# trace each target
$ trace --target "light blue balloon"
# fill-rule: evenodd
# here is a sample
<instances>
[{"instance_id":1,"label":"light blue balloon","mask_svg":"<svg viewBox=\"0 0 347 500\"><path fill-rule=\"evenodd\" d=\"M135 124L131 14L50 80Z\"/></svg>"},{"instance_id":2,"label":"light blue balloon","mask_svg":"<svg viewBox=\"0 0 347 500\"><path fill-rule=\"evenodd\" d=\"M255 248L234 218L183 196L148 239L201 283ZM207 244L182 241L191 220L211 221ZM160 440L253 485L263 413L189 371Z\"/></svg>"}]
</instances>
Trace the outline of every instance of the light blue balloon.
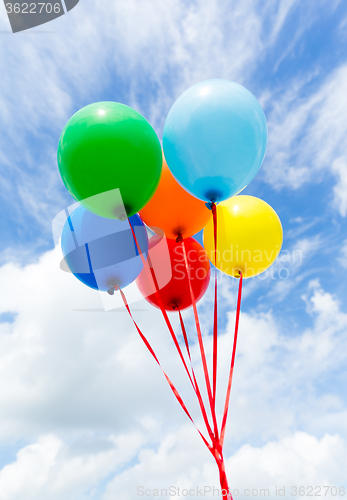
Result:
<instances>
[{"instance_id":1,"label":"light blue balloon","mask_svg":"<svg viewBox=\"0 0 347 500\"><path fill-rule=\"evenodd\" d=\"M207 202L220 202L231 197L247 186L257 173L264 159L267 143L267 125L264 113L257 99L244 87L232 81L220 79L215 79L199 83L186 90L174 103L166 119L163 136L163 147L165 159L176 180L189 192L196 197Z\"/></svg>"},{"instance_id":2,"label":"light blue balloon","mask_svg":"<svg viewBox=\"0 0 347 500\"><path fill-rule=\"evenodd\" d=\"M144 266L131 231L130 223L133 229L139 246L145 258L147 258L148 248L148 238L146 229L140 217L136 214L123 221L101 217L90 212L80 205L69 216L63 228L61 239L61 245L65 261L69 269L78 279L91 288L112 293L115 287L124 288L136 279Z\"/></svg>"}]
</instances>

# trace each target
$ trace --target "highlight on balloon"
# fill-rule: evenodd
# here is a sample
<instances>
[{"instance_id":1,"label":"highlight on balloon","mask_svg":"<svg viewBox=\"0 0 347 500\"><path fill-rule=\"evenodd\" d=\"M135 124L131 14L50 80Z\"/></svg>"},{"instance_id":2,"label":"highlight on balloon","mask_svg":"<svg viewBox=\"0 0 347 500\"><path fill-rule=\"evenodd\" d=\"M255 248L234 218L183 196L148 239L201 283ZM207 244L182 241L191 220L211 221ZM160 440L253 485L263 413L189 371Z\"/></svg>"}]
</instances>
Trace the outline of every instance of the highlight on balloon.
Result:
<instances>
[{"instance_id":1,"label":"highlight on balloon","mask_svg":"<svg viewBox=\"0 0 347 500\"><path fill-rule=\"evenodd\" d=\"M55 242L60 241L63 257L61 267L85 285L111 300L119 301L129 315L140 338L162 371L175 398L190 420L194 421L189 409L190 401L185 402L160 363L153 347L133 315L128 297L132 289L163 316L163 329L172 338L178 361L182 364L199 406L205 429L196 429L218 467L223 500L231 500L223 452L236 353L240 318L243 281L260 275L272 266L280 253L283 237L281 221L273 208L264 200L241 193L259 171L265 156L268 135L265 115L257 99L243 86L228 80L215 79L198 83L185 91L173 104L165 120L162 145L150 123L134 109L117 102L101 102L88 105L71 117L62 131L58 146L57 161L62 180L76 203L59 214L52 223ZM238 288L235 326L223 412L219 415L216 409L218 350L218 323L222 317L218 305L219 280L221 276L236 279ZM213 291L212 331L203 334L197 306L210 286ZM191 342L194 334L199 350L204 384L197 380L191 354ZM185 321L185 311L191 311L194 319L194 331L188 333ZM208 365L205 345L209 341L212 345L212 364ZM172 325L175 315L181 330L176 332ZM194 236L203 231L203 245ZM207 393L207 401L203 398L202 391Z\"/></svg>"}]
</instances>

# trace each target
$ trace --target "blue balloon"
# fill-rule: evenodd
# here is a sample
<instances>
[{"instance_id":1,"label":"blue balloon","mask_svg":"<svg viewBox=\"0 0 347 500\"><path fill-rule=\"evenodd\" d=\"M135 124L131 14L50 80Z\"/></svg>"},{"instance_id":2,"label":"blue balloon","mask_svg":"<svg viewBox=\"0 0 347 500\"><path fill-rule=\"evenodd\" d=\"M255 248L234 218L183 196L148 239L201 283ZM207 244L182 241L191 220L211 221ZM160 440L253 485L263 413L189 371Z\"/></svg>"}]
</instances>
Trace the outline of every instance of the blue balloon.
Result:
<instances>
[{"instance_id":1,"label":"blue balloon","mask_svg":"<svg viewBox=\"0 0 347 500\"><path fill-rule=\"evenodd\" d=\"M124 288L136 279L144 266L131 231L130 224L134 230L138 244L145 258L147 258L148 248L148 238L146 228L137 213L124 221L101 217L90 212L80 205L70 215L64 225L61 238L61 245L65 261L71 272L84 284L94 289L113 293L114 287Z\"/></svg>"},{"instance_id":2,"label":"blue balloon","mask_svg":"<svg viewBox=\"0 0 347 500\"><path fill-rule=\"evenodd\" d=\"M186 90L174 103L166 119L163 136L163 147L165 159L176 180L189 192L196 197L207 202L217 202L225 200L238 193L254 178L264 159L267 143L267 125L264 113L257 99L244 87L234 82L220 79L215 79L199 83Z\"/></svg>"}]
</instances>

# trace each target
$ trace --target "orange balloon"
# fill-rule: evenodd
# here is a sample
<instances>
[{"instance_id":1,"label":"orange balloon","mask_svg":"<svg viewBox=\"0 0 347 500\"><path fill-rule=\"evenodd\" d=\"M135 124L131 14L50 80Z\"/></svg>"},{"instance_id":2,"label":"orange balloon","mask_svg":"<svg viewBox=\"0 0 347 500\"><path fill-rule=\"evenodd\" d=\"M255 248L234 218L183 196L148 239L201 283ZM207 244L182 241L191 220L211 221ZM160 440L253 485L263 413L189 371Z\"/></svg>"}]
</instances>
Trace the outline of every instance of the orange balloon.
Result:
<instances>
[{"instance_id":1,"label":"orange balloon","mask_svg":"<svg viewBox=\"0 0 347 500\"><path fill-rule=\"evenodd\" d=\"M206 206L204 201L199 200L187 192L184 188L180 186L171 173L163 157L163 165L162 172L159 184L155 193L145 207L139 212L142 219L148 226L158 227L163 230L167 238L175 239L180 235L187 238L197 233L204 228L211 217L212 213Z\"/></svg>"}]
</instances>

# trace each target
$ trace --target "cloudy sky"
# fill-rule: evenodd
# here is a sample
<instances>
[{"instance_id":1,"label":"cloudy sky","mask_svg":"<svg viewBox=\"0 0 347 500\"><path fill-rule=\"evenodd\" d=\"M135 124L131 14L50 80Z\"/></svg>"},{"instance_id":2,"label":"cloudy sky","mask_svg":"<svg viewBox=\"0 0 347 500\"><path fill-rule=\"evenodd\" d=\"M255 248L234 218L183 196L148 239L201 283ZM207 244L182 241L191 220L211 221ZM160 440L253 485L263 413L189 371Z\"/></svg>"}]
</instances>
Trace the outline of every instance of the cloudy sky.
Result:
<instances>
[{"instance_id":1,"label":"cloudy sky","mask_svg":"<svg viewBox=\"0 0 347 500\"><path fill-rule=\"evenodd\" d=\"M90 102L115 100L133 106L151 122L161 139L164 120L174 100L190 85L209 78L227 78L245 85L261 102L269 124L269 145L263 167L244 193L261 197L276 209L284 225L284 250L269 275L245 282L238 351L225 450L230 487L238 490L268 488L273 499L277 488L286 487L286 496L295 498L295 487L335 486L340 497L347 484L347 283L347 152L347 4L342 0L129 0L122 2L82 0L70 13L48 24L13 36L3 3L0 7L0 234L0 500L130 500L138 497L136 489L218 487L217 468L195 430L175 400L123 310L104 311L101 296L59 269L60 249L54 246L51 227L54 216L73 201L60 180L56 162L56 149L61 130L73 113ZM133 305L136 319L151 340L171 376L184 395L199 423L198 411L160 315L142 301ZM234 324L237 282L231 278L220 280L221 353L219 369L220 395L225 387ZM210 357L212 293L209 289L200 307L207 349ZM193 356L198 368L198 349L193 345ZM214 498L207 488L205 498Z\"/></svg>"}]
</instances>

